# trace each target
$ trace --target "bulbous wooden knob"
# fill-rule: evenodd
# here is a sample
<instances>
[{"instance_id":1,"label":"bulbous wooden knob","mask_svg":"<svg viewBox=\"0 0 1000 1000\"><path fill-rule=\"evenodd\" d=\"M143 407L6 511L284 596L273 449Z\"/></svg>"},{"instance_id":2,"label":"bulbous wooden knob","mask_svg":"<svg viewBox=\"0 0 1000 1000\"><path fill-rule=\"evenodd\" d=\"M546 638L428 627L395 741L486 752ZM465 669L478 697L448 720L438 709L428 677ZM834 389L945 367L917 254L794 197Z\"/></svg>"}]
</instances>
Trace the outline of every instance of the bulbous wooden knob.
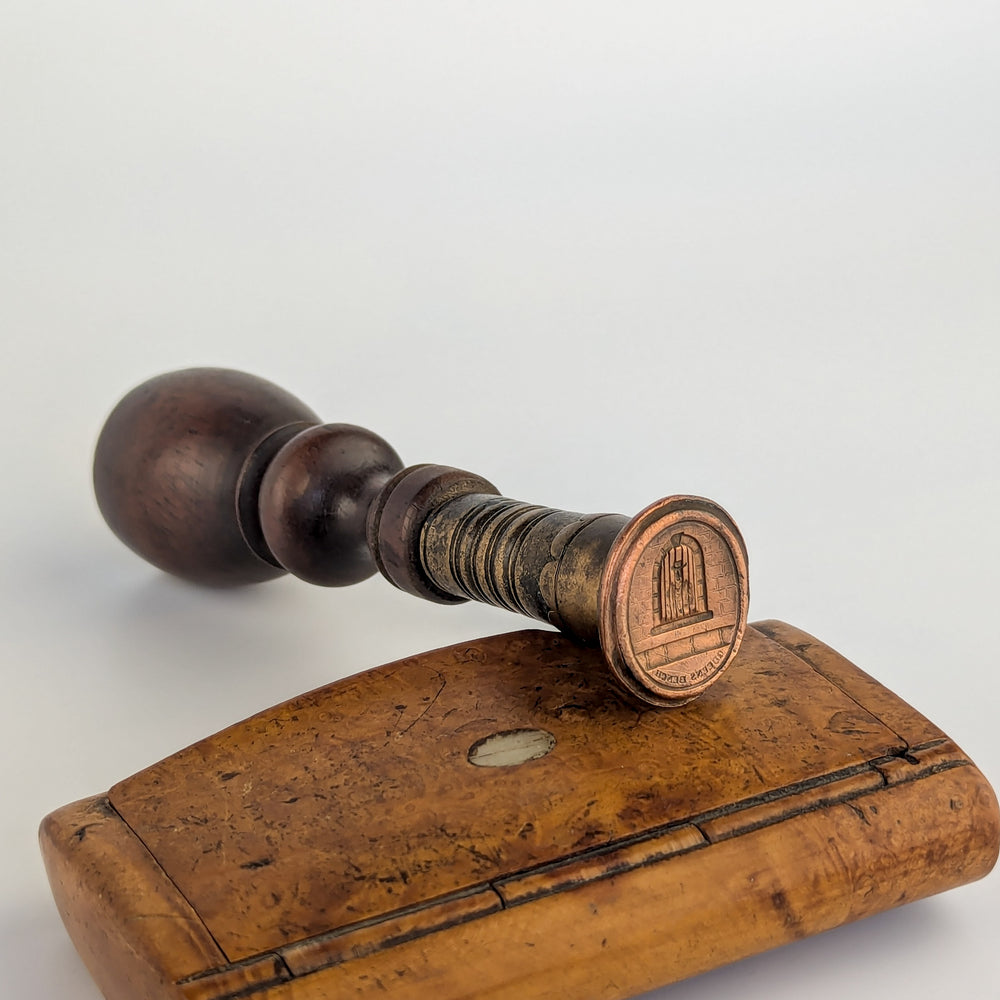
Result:
<instances>
[{"instance_id":1,"label":"bulbous wooden knob","mask_svg":"<svg viewBox=\"0 0 1000 1000\"><path fill-rule=\"evenodd\" d=\"M148 561L166 571L196 582L219 585L256 582L275 578L285 572L264 543L257 512L257 497L263 472L284 443L303 430L320 422L316 414L297 398L263 379L225 369L201 368L165 374L143 383L125 396L110 414L99 437L94 460L94 484L98 505L109 526L123 542Z\"/></svg>"},{"instance_id":2,"label":"bulbous wooden knob","mask_svg":"<svg viewBox=\"0 0 1000 1000\"><path fill-rule=\"evenodd\" d=\"M742 537L727 512L703 497L673 496L659 500L631 519L615 514L584 515L511 501L481 476L444 466L423 465L406 468L390 445L372 432L349 424L323 424L301 401L261 378L222 369L192 369L156 377L129 393L112 412L100 436L95 457L95 488L100 509L115 533L136 552L166 571L206 584L262 582L288 571L312 583L336 587L360 581L378 570L398 588L439 603L480 600L551 623L585 643L599 643L616 678L629 691L650 705L676 705L691 700L716 680L740 646L748 611L747 557Z\"/></svg>"}]
</instances>

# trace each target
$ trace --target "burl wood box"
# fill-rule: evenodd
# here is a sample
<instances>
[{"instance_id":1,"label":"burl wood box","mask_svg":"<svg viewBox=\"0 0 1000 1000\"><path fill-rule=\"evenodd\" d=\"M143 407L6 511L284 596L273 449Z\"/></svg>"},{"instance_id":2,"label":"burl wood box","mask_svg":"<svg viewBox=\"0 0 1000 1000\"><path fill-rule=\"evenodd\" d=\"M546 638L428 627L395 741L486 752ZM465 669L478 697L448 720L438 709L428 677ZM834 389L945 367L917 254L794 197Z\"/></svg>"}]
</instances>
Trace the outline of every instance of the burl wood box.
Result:
<instances>
[{"instance_id":1,"label":"burl wood box","mask_svg":"<svg viewBox=\"0 0 1000 1000\"><path fill-rule=\"evenodd\" d=\"M40 837L55 897L73 940L108 1000L151 998L293 1000L360 998L622 998L980 877L993 868L1000 838L996 797L978 770L943 732L833 650L791 626L773 621L753 625L728 673L697 701L677 710L643 709L616 692L599 657L552 632L528 631L484 639L389 664L274 707L119 783L106 794L64 807L44 820Z\"/></svg>"}]
</instances>

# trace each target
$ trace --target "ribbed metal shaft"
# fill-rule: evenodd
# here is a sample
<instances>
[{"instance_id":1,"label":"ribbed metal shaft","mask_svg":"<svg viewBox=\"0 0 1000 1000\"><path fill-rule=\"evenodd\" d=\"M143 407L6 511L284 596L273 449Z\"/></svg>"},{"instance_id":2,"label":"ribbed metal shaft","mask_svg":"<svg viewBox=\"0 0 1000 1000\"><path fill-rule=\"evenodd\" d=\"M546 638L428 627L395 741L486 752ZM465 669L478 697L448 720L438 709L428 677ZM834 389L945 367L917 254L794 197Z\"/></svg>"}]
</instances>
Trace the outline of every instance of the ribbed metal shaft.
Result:
<instances>
[{"instance_id":1,"label":"ribbed metal shaft","mask_svg":"<svg viewBox=\"0 0 1000 1000\"><path fill-rule=\"evenodd\" d=\"M612 544L629 519L617 514L586 515L539 506L487 494L467 494L451 500L432 513L422 528L421 551L423 568L436 587L449 594L499 606L554 625L586 642L598 642L598 594L601 574Z\"/></svg>"}]
</instances>

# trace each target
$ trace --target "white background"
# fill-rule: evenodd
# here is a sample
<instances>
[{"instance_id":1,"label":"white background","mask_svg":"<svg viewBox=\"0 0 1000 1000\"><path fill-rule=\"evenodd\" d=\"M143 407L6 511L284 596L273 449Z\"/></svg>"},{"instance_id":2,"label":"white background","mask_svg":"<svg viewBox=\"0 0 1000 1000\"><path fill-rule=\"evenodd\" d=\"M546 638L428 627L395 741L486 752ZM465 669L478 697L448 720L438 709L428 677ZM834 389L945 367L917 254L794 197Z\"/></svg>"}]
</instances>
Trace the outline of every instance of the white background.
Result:
<instances>
[{"instance_id":1,"label":"white background","mask_svg":"<svg viewBox=\"0 0 1000 1000\"><path fill-rule=\"evenodd\" d=\"M7 0L0 15L0 414L1 420L0 962L9 998L97 999L51 904L34 838L41 817L253 712L342 675L420 650L521 626L521 620L491 608L425 606L378 579L334 593L287 579L243 592L204 592L161 576L124 549L103 526L89 491L91 448L108 409L133 384L169 368L211 364L248 369L288 387L328 419L361 423L383 434L408 462L437 461L479 471L512 496L576 510L634 512L664 493L699 492L727 506L749 541L753 619L780 617L820 636L928 714L998 781L996 628L1000 550L1000 6L994 2L678 3L84 3ZM703 976L666 992L674 1000L1000 995L995 936L1000 877Z\"/></svg>"}]
</instances>

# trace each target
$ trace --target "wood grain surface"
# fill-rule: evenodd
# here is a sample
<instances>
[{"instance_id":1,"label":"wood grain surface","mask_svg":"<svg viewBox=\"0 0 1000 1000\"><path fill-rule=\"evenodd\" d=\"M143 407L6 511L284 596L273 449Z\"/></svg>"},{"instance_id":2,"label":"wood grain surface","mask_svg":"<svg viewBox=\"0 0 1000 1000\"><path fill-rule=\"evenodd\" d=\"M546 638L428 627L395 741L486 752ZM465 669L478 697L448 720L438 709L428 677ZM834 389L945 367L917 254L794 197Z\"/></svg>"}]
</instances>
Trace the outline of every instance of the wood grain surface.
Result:
<instances>
[{"instance_id":1,"label":"wood grain surface","mask_svg":"<svg viewBox=\"0 0 1000 1000\"><path fill-rule=\"evenodd\" d=\"M995 795L977 770L938 728L822 643L781 622L751 627L731 670L698 701L668 712L635 705L612 684L599 656L554 633L529 631L479 640L395 662L302 696L210 737L114 786L107 795L62 809L43 823L42 844L57 901L72 936L109 1000L140 996L216 1000L239 995L306 1000L393 992L393 996L621 998L982 876L995 864L1000 833ZM504 733L529 750L507 766L474 766L477 746Z\"/></svg>"}]
</instances>

